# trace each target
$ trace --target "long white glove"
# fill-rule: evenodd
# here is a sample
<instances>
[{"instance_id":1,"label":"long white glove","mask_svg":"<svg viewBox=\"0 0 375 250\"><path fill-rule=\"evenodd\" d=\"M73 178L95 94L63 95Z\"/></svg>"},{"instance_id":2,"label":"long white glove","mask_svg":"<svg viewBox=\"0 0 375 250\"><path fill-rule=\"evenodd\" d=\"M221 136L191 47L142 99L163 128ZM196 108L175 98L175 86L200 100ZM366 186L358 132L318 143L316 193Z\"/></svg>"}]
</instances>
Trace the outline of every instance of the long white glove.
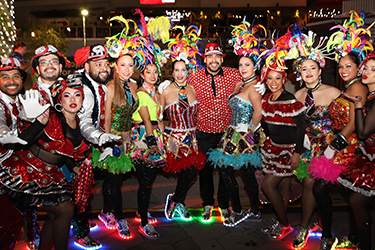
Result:
<instances>
[{"instance_id":1,"label":"long white glove","mask_svg":"<svg viewBox=\"0 0 375 250\"><path fill-rule=\"evenodd\" d=\"M158 88L158 92L161 94L163 93L164 89L165 89L172 83L168 80L167 80L163 81L163 82L159 84Z\"/></svg>"},{"instance_id":2,"label":"long white glove","mask_svg":"<svg viewBox=\"0 0 375 250\"><path fill-rule=\"evenodd\" d=\"M336 151L329 146L325 149L324 154L324 156L329 159L333 158L334 155Z\"/></svg>"},{"instance_id":3,"label":"long white glove","mask_svg":"<svg viewBox=\"0 0 375 250\"><path fill-rule=\"evenodd\" d=\"M111 156L112 158L113 154L113 149L111 147L107 147L100 156L98 160L100 162L104 160L106 160L104 159L108 156Z\"/></svg>"},{"instance_id":4,"label":"long white glove","mask_svg":"<svg viewBox=\"0 0 375 250\"><path fill-rule=\"evenodd\" d=\"M254 85L255 90L258 92L263 96L266 91L266 88L265 84L264 84L259 81L256 85Z\"/></svg>"},{"instance_id":5,"label":"long white glove","mask_svg":"<svg viewBox=\"0 0 375 250\"><path fill-rule=\"evenodd\" d=\"M39 102L39 92L36 90L27 90L25 93L25 98L22 97L22 95L19 95L20 102L21 102L27 118L32 119L36 118L44 112L50 107L50 103L42 106Z\"/></svg>"},{"instance_id":6,"label":"long white glove","mask_svg":"<svg viewBox=\"0 0 375 250\"><path fill-rule=\"evenodd\" d=\"M309 149L310 151L311 147L310 141L307 135L305 133L303 145L308 151Z\"/></svg>"},{"instance_id":7,"label":"long white glove","mask_svg":"<svg viewBox=\"0 0 375 250\"><path fill-rule=\"evenodd\" d=\"M108 142L119 140L121 140L121 136L117 136L109 133L102 133L99 137L98 145L101 146Z\"/></svg>"},{"instance_id":8,"label":"long white glove","mask_svg":"<svg viewBox=\"0 0 375 250\"><path fill-rule=\"evenodd\" d=\"M5 132L5 131L1 134L0 135L0 143L3 144L14 144L18 143L24 145L28 144L27 143L26 141L21 139L11 131L12 132Z\"/></svg>"}]
</instances>

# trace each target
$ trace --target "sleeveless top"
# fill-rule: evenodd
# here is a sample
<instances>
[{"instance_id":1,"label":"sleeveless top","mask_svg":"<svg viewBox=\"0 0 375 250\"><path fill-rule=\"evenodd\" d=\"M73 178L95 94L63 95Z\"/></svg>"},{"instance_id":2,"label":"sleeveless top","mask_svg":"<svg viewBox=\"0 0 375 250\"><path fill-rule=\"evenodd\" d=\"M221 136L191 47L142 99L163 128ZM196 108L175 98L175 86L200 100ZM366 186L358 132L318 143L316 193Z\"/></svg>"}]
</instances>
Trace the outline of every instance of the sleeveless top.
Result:
<instances>
[{"instance_id":1,"label":"sleeveless top","mask_svg":"<svg viewBox=\"0 0 375 250\"><path fill-rule=\"evenodd\" d=\"M189 104L189 108L185 109L180 106L177 101L166 106L165 111L169 121L166 127L166 129L181 131L194 130L196 129L196 121L195 117L197 113L198 107L199 106L197 101L195 101Z\"/></svg>"}]
</instances>

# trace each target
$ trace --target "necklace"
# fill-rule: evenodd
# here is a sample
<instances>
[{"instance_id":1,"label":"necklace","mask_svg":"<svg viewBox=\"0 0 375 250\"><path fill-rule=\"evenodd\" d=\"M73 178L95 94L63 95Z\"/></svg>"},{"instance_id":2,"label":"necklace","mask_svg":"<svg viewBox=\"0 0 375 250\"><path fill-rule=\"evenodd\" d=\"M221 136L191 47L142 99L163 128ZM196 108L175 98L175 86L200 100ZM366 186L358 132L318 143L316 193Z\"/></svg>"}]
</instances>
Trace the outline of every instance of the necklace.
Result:
<instances>
[{"instance_id":1,"label":"necklace","mask_svg":"<svg viewBox=\"0 0 375 250\"><path fill-rule=\"evenodd\" d=\"M358 77L353 79L352 80L345 84L342 92L345 92L350 86L356 82L361 80L362 79Z\"/></svg>"},{"instance_id":2,"label":"necklace","mask_svg":"<svg viewBox=\"0 0 375 250\"><path fill-rule=\"evenodd\" d=\"M181 89L185 89L187 85L187 83L183 86L178 85L175 81L174 84L177 88L181 90Z\"/></svg>"},{"instance_id":3,"label":"necklace","mask_svg":"<svg viewBox=\"0 0 375 250\"><path fill-rule=\"evenodd\" d=\"M309 88L306 86L307 91L310 92L314 92L315 91L321 86L321 82L319 82L315 87L311 88Z\"/></svg>"},{"instance_id":4,"label":"necklace","mask_svg":"<svg viewBox=\"0 0 375 250\"><path fill-rule=\"evenodd\" d=\"M256 78L257 80L257 76L255 75L246 80L243 80L243 84L242 82L241 88L242 88L247 84L255 80Z\"/></svg>"}]
</instances>

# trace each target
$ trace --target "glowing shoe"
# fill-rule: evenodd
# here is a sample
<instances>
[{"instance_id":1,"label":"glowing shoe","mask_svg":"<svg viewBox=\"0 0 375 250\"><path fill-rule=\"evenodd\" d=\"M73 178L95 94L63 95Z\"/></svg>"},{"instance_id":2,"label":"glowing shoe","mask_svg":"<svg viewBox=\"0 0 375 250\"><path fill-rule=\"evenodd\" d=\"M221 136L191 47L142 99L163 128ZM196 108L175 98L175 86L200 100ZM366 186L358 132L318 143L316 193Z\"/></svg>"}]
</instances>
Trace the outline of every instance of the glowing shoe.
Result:
<instances>
[{"instance_id":1,"label":"glowing shoe","mask_svg":"<svg viewBox=\"0 0 375 250\"><path fill-rule=\"evenodd\" d=\"M156 231L152 225L148 223L143 228L140 224L138 231L144 236L149 239L158 239L160 236L158 232Z\"/></svg>"},{"instance_id":2,"label":"glowing shoe","mask_svg":"<svg viewBox=\"0 0 375 250\"><path fill-rule=\"evenodd\" d=\"M178 203L176 209L177 213L179 214L182 219L188 221L193 219L191 215L188 211L185 205L181 203Z\"/></svg>"},{"instance_id":3,"label":"glowing shoe","mask_svg":"<svg viewBox=\"0 0 375 250\"><path fill-rule=\"evenodd\" d=\"M248 216L247 220L249 221L258 222L262 222L262 219L261 214L259 211L257 214L253 213L254 212L249 209L247 212Z\"/></svg>"},{"instance_id":4,"label":"glowing shoe","mask_svg":"<svg viewBox=\"0 0 375 250\"><path fill-rule=\"evenodd\" d=\"M153 224L157 223L157 219L151 216L152 215L148 212L147 211L147 216L148 222L149 224ZM141 218L140 214L137 213L139 212L137 212L135 220L138 222L141 222Z\"/></svg>"},{"instance_id":5,"label":"glowing shoe","mask_svg":"<svg viewBox=\"0 0 375 250\"><path fill-rule=\"evenodd\" d=\"M164 211L165 215L165 216L168 220L172 220L172 218L173 218L178 204L177 203L172 201L172 199L173 193L171 193L167 195L165 207Z\"/></svg>"},{"instance_id":6,"label":"glowing shoe","mask_svg":"<svg viewBox=\"0 0 375 250\"><path fill-rule=\"evenodd\" d=\"M348 237L344 237L341 242L336 245L335 249L358 249L358 248L357 244L355 244L348 239Z\"/></svg>"},{"instance_id":7,"label":"glowing shoe","mask_svg":"<svg viewBox=\"0 0 375 250\"><path fill-rule=\"evenodd\" d=\"M304 247L306 244L308 240L310 232L311 231L307 229L300 226L297 226L297 232L293 240L292 244L292 248L296 249L300 249Z\"/></svg>"},{"instance_id":8,"label":"glowing shoe","mask_svg":"<svg viewBox=\"0 0 375 250\"><path fill-rule=\"evenodd\" d=\"M231 216L230 208L229 207L225 209L223 209L219 207L219 208L221 215L222 220L224 221L228 220Z\"/></svg>"},{"instance_id":9,"label":"glowing shoe","mask_svg":"<svg viewBox=\"0 0 375 250\"><path fill-rule=\"evenodd\" d=\"M207 205L206 207L205 205L202 216L202 221L207 222L211 220L212 218L212 214L213 206Z\"/></svg>"},{"instance_id":10,"label":"glowing shoe","mask_svg":"<svg viewBox=\"0 0 375 250\"><path fill-rule=\"evenodd\" d=\"M37 250L39 248L40 238L41 237L36 237L34 240L30 241L27 242L27 245L28 249L33 250Z\"/></svg>"},{"instance_id":11,"label":"glowing shoe","mask_svg":"<svg viewBox=\"0 0 375 250\"><path fill-rule=\"evenodd\" d=\"M99 220L101 220L104 225L105 225L107 229L115 229L116 227L116 219L113 213L112 212L104 213L101 211L98 216Z\"/></svg>"},{"instance_id":12,"label":"glowing shoe","mask_svg":"<svg viewBox=\"0 0 375 250\"><path fill-rule=\"evenodd\" d=\"M272 217L273 224L269 226L267 226L261 229L261 232L267 235L270 235L273 230L278 224L278 222L273 218Z\"/></svg>"},{"instance_id":13,"label":"glowing shoe","mask_svg":"<svg viewBox=\"0 0 375 250\"><path fill-rule=\"evenodd\" d=\"M290 225L286 227L285 227L281 224L278 221L277 223L269 235L269 238L275 240L280 240L284 238L288 235L294 230L292 226Z\"/></svg>"},{"instance_id":14,"label":"glowing shoe","mask_svg":"<svg viewBox=\"0 0 375 250\"><path fill-rule=\"evenodd\" d=\"M117 223L117 229L119 236L125 239L127 239L131 238L131 233L129 228L129 224L127 223L126 219L120 219Z\"/></svg>"},{"instance_id":15,"label":"glowing shoe","mask_svg":"<svg viewBox=\"0 0 375 250\"><path fill-rule=\"evenodd\" d=\"M98 240L94 238L89 234L85 237L80 239L75 239L75 240L74 244L79 247L81 248L88 249L97 249L102 247L102 245Z\"/></svg>"},{"instance_id":16,"label":"glowing shoe","mask_svg":"<svg viewBox=\"0 0 375 250\"><path fill-rule=\"evenodd\" d=\"M335 249L336 244L337 246L338 240L335 236L332 235L332 238L328 238L324 237L321 238L320 247L319 249L322 250L331 250Z\"/></svg>"},{"instance_id":17,"label":"glowing shoe","mask_svg":"<svg viewBox=\"0 0 375 250\"><path fill-rule=\"evenodd\" d=\"M232 214L229 219L223 222L223 224L224 226L233 227L244 221L246 218L247 220L248 215L245 210L242 209L240 213L237 213L233 211Z\"/></svg>"}]
</instances>

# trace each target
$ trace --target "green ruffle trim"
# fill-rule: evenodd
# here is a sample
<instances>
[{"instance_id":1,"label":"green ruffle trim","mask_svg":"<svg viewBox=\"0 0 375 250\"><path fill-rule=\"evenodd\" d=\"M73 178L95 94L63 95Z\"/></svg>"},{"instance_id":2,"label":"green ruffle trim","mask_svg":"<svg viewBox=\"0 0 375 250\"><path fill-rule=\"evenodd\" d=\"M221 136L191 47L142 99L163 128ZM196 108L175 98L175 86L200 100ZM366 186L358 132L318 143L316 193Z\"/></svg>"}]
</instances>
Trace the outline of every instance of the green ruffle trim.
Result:
<instances>
[{"instance_id":1,"label":"green ruffle trim","mask_svg":"<svg viewBox=\"0 0 375 250\"><path fill-rule=\"evenodd\" d=\"M309 161L306 162L302 160L300 162L300 166L295 170L293 172L297 178L298 180L302 182L305 178L310 178L309 171L308 173L307 167L308 167L310 163Z\"/></svg>"},{"instance_id":2,"label":"green ruffle trim","mask_svg":"<svg viewBox=\"0 0 375 250\"><path fill-rule=\"evenodd\" d=\"M99 162L98 160L101 154L101 153L98 149L94 148L93 147L92 154L92 159L93 165L95 168L104 169L113 174L124 174L132 170L135 170L134 164L132 162L128 154L124 153L121 153L119 157L108 157L103 161Z\"/></svg>"}]
</instances>

